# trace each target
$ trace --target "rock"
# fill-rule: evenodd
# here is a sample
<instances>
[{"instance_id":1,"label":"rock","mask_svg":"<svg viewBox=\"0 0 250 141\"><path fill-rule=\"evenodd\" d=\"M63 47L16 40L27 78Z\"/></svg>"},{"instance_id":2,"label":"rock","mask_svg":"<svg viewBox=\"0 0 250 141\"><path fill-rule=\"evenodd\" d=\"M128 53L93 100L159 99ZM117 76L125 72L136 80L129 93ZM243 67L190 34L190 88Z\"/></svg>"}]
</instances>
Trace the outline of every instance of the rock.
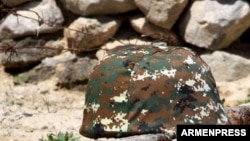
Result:
<instances>
[{"instance_id":1,"label":"rock","mask_svg":"<svg viewBox=\"0 0 250 141\"><path fill-rule=\"evenodd\" d=\"M129 136L130 137L116 138L99 138L94 141L172 141L167 135L163 134L145 134L145 135Z\"/></svg>"},{"instance_id":2,"label":"rock","mask_svg":"<svg viewBox=\"0 0 250 141\"><path fill-rule=\"evenodd\" d=\"M233 81L238 80L242 78L244 78L248 76L250 71L250 60L246 58L242 57L238 55L234 55L233 53L229 53L224 51L214 51L214 52L206 54L202 54L201 57L210 67L213 74L217 82L226 81Z\"/></svg>"},{"instance_id":3,"label":"rock","mask_svg":"<svg viewBox=\"0 0 250 141\"><path fill-rule=\"evenodd\" d=\"M53 44L56 46L50 46L53 45L52 41L47 43L46 39L40 38L42 39L36 39L28 37L27 38L20 40L15 40L17 41L11 40L5 40L0 43L0 46L5 48L9 48L6 53L0 53L1 61L5 69L22 69L33 65L38 63L43 59L47 57L53 56L60 53L62 48L63 47L59 44ZM49 48L45 47L49 46Z\"/></svg>"},{"instance_id":4,"label":"rock","mask_svg":"<svg viewBox=\"0 0 250 141\"><path fill-rule=\"evenodd\" d=\"M57 86L60 88L64 88L78 90L84 90L90 74L93 70L94 66L98 63L96 59L93 59L87 56L77 56L69 52L65 52L57 56L45 58L42 62L42 63L38 65L32 69L26 72L20 73L18 76L18 80L20 81L16 81L16 84L29 83L35 83L43 81L51 78L52 77L56 77L57 79Z\"/></svg>"},{"instance_id":5,"label":"rock","mask_svg":"<svg viewBox=\"0 0 250 141\"><path fill-rule=\"evenodd\" d=\"M130 45L148 45L152 44L152 38L147 36L141 36L141 34L137 32L130 26L127 26L131 23L127 22L123 24L122 24L118 31L113 38L113 39L110 40L103 45L102 45L100 49L97 50L96 55L96 56L100 62L103 58L104 60L105 55L109 50L119 46Z\"/></svg>"},{"instance_id":6,"label":"rock","mask_svg":"<svg viewBox=\"0 0 250 141\"><path fill-rule=\"evenodd\" d=\"M28 71L23 72L18 74L17 78L14 79L15 84L18 85L26 83L32 83L36 84L38 82L46 80L50 78L54 75L55 75L56 71L55 73L55 68L51 67L47 67L42 64L40 64L36 66L35 67ZM45 91L47 91L46 89Z\"/></svg>"},{"instance_id":7,"label":"rock","mask_svg":"<svg viewBox=\"0 0 250 141\"><path fill-rule=\"evenodd\" d=\"M216 50L228 47L230 44L241 36L243 32L247 30L250 26L250 7L248 2L241 0L235 0L237 1L232 0L228 1L228 0L213 1L209 0L203 0L201 1L192 1L191 5L188 9L184 14L180 21L179 26L179 30L181 35L185 41L196 46L212 50Z\"/></svg>"},{"instance_id":8,"label":"rock","mask_svg":"<svg viewBox=\"0 0 250 141\"><path fill-rule=\"evenodd\" d=\"M69 27L65 29L64 34L64 35L67 39L69 49L70 49L77 52L89 51L98 49L99 47L107 41L115 34L119 27L120 27L121 23L120 21L110 17L102 16L103 17L88 18L80 17L73 22Z\"/></svg>"},{"instance_id":9,"label":"rock","mask_svg":"<svg viewBox=\"0 0 250 141\"><path fill-rule=\"evenodd\" d=\"M100 0L89 1L83 0L60 0L63 2L67 9L68 9L74 13L83 16L100 15L117 14L127 12L133 10L137 8L135 5L134 0L104 0L106 1Z\"/></svg>"},{"instance_id":10,"label":"rock","mask_svg":"<svg viewBox=\"0 0 250 141\"><path fill-rule=\"evenodd\" d=\"M51 67L56 68L57 66L58 65L62 63L69 62L75 62L77 60L77 56L76 55L69 52L65 52L57 56L51 57L49 59L49 57L42 60L42 64L46 67Z\"/></svg>"},{"instance_id":11,"label":"rock","mask_svg":"<svg viewBox=\"0 0 250 141\"><path fill-rule=\"evenodd\" d=\"M97 57L99 61L103 60L108 51L114 48L119 46L132 44L135 45L150 45L153 43L149 41L142 38L137 38L135 39L128 39L130 40L123 39L122 41L122 39L118 41L112 41L108 42L101 47L101 49L99 49L96 53L96 57Z\"/></svg>"},{"instance_id":12,"label":"rock","mask_svg":"<svg viewBox=\"0 0 250 141\"><path fill-rule=\"evenodd\" d=\"M229 106L238 106L239 104L246 103L248 100L249 102L250 94L250 75L248 75L248 76L238 80L234 81L226 82L228 81L217 81L217 85L220 93L221 98L225 100L224 101L223 104L228 107Z\"/></svg>"},{"instance_id":13,"label":"rock","mask_svg":"<svg viewBox=\"0 0 250 141\"><path fill-rule=\"evenodd\" d=\"M0 27L0 40L21 37L31 35L37 35L47 33L52 33L56 32L62 28L58 27L61 26L64 20L63 16L60 9L57 6L55 1L53 0L45 0L41 1L37 1L31 2L25 5L18 10L17 11L18 16L16 16L12 14L9 15L1 22Z\"/></svg>"},{"instance_id":14,"label":"rock","mask_svg":"<svg viewBox=\"0 0 250 141\"><path fill-rule=\"evenodd\" d=\"M6 5L11 7L14 7L24 3L26 2L32 1L32 0L1 0L2 3L4 3ZM33 1L35 1L33 0Z\"/></svg>"},{"instance_id":15,"label":"rock","mask_svg":"<svg viewBox=\"0 0 250 141\"><path fill-rule=\"evenodd\" d=\"M230 124L235 125L250 125L250 107L249 105L247 106L237 106L229 107L225 108L227 114L229 118Z\"/></svg>"},{"instance_id":16,"label":"rock","mask_svg":"<svg viewBox=\"0 0 250 141\"><path fill-rule=\"evenodd\" d=\"M135 16L131 18L130 22L135 31L136 31L144 35L149 36L157 40L166 42L168 46L181 46L183 44L180 38L171 30L166 29L156 26L148 21L145 17L139 16Z\"/></svg>"},{"instance_id":17,"label":"rock","mask_svg":"<svg viewBox=\"0 0 250 141\"><path fill-rule=\"evenodd\" d=\"M68 61L62 64L59 64L56 69L57 70L56 75L56 76L58 79L57 87L58 86L64 88L78 90L82 91L85 90L89 77L90 73L91 73L98 62L96 59L92 59L86 56L79 57L78 55L77 59L72 62L73 61Z\"/></svg>"},{"instance_id":18,"label":"rock","mask_svg":"<svg viewBox=\"0 0 250 141\"><path fill-rule=\"evenodd\" d=\"M172 47L149 45L143 45L139 46L133 45L126 45L117 47L108 51L104 58L95 68L89 78L86 94L86 98L83 117L82 125L80 129L80 134L84 136L92 138L109 137L119 138L119 137L153 133L166 133L171 139L176 136L176 124L228 124L227 116L224 111L216 85L209 68L201 58L191 50L184 47Z\"/></svg>"},{"instance_id":19,"label":"rock","mask_svg":"<svg viewBox=\"0 0 250 141\"><path fill-rule=\"evenodd\" d=\"M168 29L171 29L176 22L182 12L188 3L188 0L163 0L159 1L153 0L135 0L136 5L137 5L142 12L146 15L146 19L153 23L154 24L160 27Z\"/></svg>"}]
</instances>

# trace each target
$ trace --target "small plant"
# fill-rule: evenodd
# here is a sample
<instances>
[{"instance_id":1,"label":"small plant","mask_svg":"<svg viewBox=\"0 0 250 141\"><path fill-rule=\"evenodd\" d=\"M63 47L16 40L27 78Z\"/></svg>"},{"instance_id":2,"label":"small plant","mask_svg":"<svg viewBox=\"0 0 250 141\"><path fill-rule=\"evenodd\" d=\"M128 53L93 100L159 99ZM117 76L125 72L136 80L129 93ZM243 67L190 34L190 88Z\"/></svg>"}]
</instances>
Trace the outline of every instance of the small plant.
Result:
<instances>
[{"instance_id":1,"label":"small plant","mask_svg":"<svg viewBox=\"0 0 250 141\"><path fill-rule=\"evenodd\" d=\"M15 85L23 84L19 76L20 75L15 75L14 74L13 79Z\"/></svg>"},{"instance_id":2,"label":"small plant","mask_svg":"<svg viewBox=\"0 0 250 141\"><path fill-rule=\"evenodd\" d=\"M39 141L80 141L80 137L73 137L73 133L71 131L70 133L68 132L64 133L60 132L56 135L52 133L50 133L48 134L46 139L39 139Z\"/></svg>"}]
</instances>

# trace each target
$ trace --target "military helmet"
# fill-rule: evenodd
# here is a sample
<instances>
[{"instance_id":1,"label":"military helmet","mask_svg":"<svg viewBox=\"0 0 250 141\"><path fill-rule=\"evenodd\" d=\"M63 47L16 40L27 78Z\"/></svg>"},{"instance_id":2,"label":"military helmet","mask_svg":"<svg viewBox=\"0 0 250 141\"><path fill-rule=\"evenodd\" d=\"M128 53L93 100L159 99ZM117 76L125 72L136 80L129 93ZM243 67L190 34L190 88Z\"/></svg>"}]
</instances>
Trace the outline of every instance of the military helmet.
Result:
<instances>
[{"instance_id":1,"label":"military helmet","mask_svg":"<svg viewBox=\"0 0 250 141\"><path fill-rule=\"evenodd\" d=\"M81 135L93 138L104 137L119 137L144 134L153 133L165 133L173 137L176 132L176 124L227 124L228 120L219 96L215 81L211 72L207 64L193 51L184 47L167 47L151 45L127 45L125 46L120 46L108 51L104 58L95 68L91 74L88 83L82 124L80 130Z\"/></svg>"}]
</instances>

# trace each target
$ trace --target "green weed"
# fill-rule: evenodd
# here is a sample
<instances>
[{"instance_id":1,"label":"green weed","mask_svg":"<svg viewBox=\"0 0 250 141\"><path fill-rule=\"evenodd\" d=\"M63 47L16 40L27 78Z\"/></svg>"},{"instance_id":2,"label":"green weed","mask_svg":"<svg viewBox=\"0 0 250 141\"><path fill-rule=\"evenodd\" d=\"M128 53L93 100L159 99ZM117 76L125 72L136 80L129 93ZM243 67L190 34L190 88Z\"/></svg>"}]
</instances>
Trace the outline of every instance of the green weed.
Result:
<instances>
[{"instance_id":1,"label":"green weed","mask_svg":"<svg viewBox=\"0 0 250 141\"><path fill-rule=\"evenodd\" d=\"M70 133L68 132L64 133L60 132L59 133L55 135L56 134L50 133L48 134L46 139L42 138L43 139L39 139L39 141L80 141L80 137L73 137L73 133L71 131Z\"/></svg>"}]
</instances>

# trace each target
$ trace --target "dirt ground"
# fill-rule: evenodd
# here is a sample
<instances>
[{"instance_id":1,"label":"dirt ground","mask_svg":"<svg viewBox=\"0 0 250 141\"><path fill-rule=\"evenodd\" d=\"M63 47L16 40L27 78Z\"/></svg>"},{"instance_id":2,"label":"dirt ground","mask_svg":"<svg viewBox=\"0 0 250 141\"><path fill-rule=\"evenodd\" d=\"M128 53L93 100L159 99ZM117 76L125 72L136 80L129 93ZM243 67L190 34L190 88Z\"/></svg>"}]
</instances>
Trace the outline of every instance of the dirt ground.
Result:
<instances>
[{"instance_id":1,"label":"dirt ground","mask_svg":"<svg viewBox=\"0 0 250 141\"><path fill-rule=\"evenodd\" d=\"M73 132L74 136L81 136L78 132L81 124L84 101L84 97L85 93L78 91L58 90L55 84L56 80L54 78L52 79L35 84L28 84L24 86L15 86L12 80L14 79L9 75L4 72L1 66L0 75L1 84L0 87L0 141L37 141L49 133L58 133L59 131L64 132Z\"/></svg>"}]
</instances>

